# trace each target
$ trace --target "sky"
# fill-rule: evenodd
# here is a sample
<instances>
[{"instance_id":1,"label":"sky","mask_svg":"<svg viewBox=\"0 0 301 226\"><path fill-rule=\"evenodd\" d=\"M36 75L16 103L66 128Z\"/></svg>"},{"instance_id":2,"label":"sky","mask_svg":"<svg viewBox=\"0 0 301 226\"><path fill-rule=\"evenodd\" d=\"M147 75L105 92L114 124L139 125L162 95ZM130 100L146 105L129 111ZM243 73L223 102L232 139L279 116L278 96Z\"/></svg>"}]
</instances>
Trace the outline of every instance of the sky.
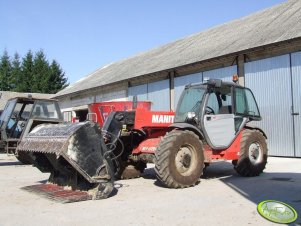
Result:
<instances>
[{"instance_id":1,"label":"sky","mask_svg":"<svg viewBox=\"0 0 301 226\"><path fill-rule=\"evenodd\" d=\"M281 3L286 0L155 0L114 0L108 1L100 0L5 0L0 0L0 56L6 50L11 57L17 52L22 58L30 50L34 52L43 50L49 61L56 60L64 71L69 83L73 83L107 64L127 58L148 50L230 21Z\"/></svg>"}]
</instances>

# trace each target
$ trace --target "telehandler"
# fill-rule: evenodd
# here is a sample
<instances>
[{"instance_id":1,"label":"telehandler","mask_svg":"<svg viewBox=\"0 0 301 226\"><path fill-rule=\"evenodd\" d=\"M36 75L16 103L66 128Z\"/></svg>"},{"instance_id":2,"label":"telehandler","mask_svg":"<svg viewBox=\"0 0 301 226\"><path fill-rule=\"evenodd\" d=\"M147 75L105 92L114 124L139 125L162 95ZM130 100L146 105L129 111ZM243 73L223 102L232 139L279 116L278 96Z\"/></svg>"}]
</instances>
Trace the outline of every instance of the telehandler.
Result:
<instances>
[{"instance_id":1,"label":"telehandler","mask_svg":"<svg viewBox=\"0 0 301 226\"><path fill-rule=\"evenodd\" d=\"M204 167L215 161L226 160L232 160L235 170L242 176L256 176L263 172L267 162L268 152L265 133L259 128L251 126L248 122L262 120L252 90L232 82L226 82L216 79L211 79L202 84L187 85L182 93L175 112L156 112L139 109L131 111L123 111L111 112L104 124L102 130L94 122L88 122L65 125L41 125L37 127L22 140L17 148L18 152L32 153L33 159L33 164L43 172L51 172L49 181L59 185L69 185L74 189L92 191L90 198L107 198L113 190L114 178L131 178L139 176L143 171L147 163L154 163L157 179L165 186L171 188L183 188L193 186L197 184L203 172Z\"/></svg>"}]
</instances>

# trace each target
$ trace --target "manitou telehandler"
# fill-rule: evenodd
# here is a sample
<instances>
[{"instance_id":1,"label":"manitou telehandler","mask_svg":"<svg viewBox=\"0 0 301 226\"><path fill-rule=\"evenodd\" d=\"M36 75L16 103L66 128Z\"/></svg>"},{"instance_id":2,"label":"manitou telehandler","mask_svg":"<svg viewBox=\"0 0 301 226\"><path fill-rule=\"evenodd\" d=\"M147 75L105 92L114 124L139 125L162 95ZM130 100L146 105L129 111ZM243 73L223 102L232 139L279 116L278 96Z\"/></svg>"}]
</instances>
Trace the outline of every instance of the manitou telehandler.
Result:
<instances>
[{"instance_id":1,"label":"manitou telehandler","mask_svg":"<svg viewBox=\"0 0 301 226\"><path fill-rule=\"evenodd\" d=\"M118 178L130 178L138 176L144 169L147 163L154 163L157 177L164 186L171 188L183 188L196 185L199 180L205 166L217 160L232 160L236 170L241 176L258 176L263 170L267 162L267 151L266 136L262 130L251 126L249 122L256 120L261 120L259 110L251 90L231 82L225 82L215 79L211 79L203 84L187 85L184 90L179 101L176 112L155 112L138 109L134 111L122 111L112 112L106 120L102 132L91 122L68 125L42 125L38 127L22 140L18 148L18 152L30 152L34 157L34 165L44 172L51 172L50 181L60 185L71 185L73 189L90 189L97 188L98 194L107 189L106 195L97 197L108 197L112 189L113 175Z\"/></svg>"},{"instance_id":2,"label":"manitou telehandler","mask_svg":"<svg viewBox=\"0 0 301 226\"><path fill-rule=\"evenodd\" d=\"M263 170L267 162L267 149L266 136L261 129L250 126L248 123L255 120L261 120L261 118L257 104L253 95L250 89L240 86L235 83L223 82L220 80L209 80L207 83L199 85L188 85L183 92L176 111L175 119L175 123L170 126L171 131L164 136L160 141L155 152L155 170L158 178L165 186L173 188L181 188L190 186L196 184L202 174L204 166L221 159L228 160L232 160L236 170L241 176L258 176Z\"/></svg>"}]
</instances>

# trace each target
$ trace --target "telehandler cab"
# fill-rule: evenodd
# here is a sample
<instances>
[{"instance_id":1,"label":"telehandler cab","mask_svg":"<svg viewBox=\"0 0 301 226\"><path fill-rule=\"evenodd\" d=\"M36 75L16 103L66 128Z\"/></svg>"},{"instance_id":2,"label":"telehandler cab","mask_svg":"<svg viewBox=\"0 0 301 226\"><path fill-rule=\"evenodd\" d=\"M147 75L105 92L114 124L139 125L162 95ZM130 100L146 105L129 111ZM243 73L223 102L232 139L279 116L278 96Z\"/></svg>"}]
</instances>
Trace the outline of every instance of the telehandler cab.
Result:
<instances>
[{"instance_id":1,"label":"telehandler cab","mask_svg":"<svg viewBox=\"0 0 301 226\"><path fill-rule=\"evenodd\" d=\"M187 187L196 184L202 174L204 166L221 159L228 160L232 160L236 170L241 176L258 176L263 170L267 162L267 149L266 136L261 129L252 127L248 123L255 120L261 120L261 118L257 104L251 90L234 83L211 79L207 83L195 85L190 85L186 86L179 101L175 116L175 122L170 126L171 131L162 138L155 153L155 170L158 178L165 186L174 188Z\"/></svg>"}]
</instances>

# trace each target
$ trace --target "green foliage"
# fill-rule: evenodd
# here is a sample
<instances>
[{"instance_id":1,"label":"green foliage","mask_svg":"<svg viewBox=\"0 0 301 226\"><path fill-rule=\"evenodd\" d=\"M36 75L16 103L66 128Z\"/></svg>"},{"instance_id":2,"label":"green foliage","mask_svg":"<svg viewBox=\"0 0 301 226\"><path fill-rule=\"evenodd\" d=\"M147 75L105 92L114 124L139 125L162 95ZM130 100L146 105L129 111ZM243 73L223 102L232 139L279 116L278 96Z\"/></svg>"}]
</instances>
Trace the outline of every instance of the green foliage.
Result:
<instances>
[{"instance_id":1,"label":"green foliage","mask_svg":"<svg viewBox=\"0 0 301 226\"><path fill-rule=\"evenodd\" d=\"M48 81L50 90L54 90L57 92L62 89L67 87L68 86L67 79L65 76L65 74L59 64L54 60L53 60L50 66L50 70L49 79ZM54 82L51 82L52 81Z\"/></svg>"},{"instance_id":2,"label":"green foliage","mask_svg":"<svg viewBox=\"0 0 301 226\"><path fill-rule=\"evenodd\" d=\"M10 90L11 88L10 79L11 81L11 74L12 68L11 64L10 59L6 50L5 50L2 57L1 56L0 63L0 90Z\"/></svg>"},{"instance_id":3,"label":"green foliage","mask_svg":"<svg viewBox=\"0 0 301 226\"><path fill-rule=\"evenodd\" d=\"M19 77L20 78L20 82L17 87L17 91L22 92L32 92L32 88L33 76L33 55L31 51L28 51L24 58L23 59L21 66L21 73Z\"/></svg>"},{"instance_id":4,"label":"green foliage","mask_svg":"<svg viewBox=\"0 0 301 226\"><path fill-rule=\"evenodd\" d=\"M50 64L42 50L39 51L34 54L29 50L21 62L18 53L15 53L12 61L6 50L0 58L0 90L7 91L27 92L44 93L56 93L69 85L68 84L65 74L59 64L54 60Z\"/></svg>"},{"instance_id":5,"label":"green foliage","mask_svg":"<svg viewBox=\"0 0 301 226\"><path fill-rule=\"evenodd\" d=\"M11 74L11 90L13 91L17 91L17 88L21 81L20 82L21 68L20 55L19 57L18 53L15 53L14 57L11 64L12 65Z\"/></svg>"},{"instance_id":6,"label":"green foliage","mask_svg":"<svg viewBox=\"0 0 301 226\"><path fill-rule=\"evenodd\" d=\"M50 72L50 69L49 64L43 52L44 51L40 51L38 52L37 52L34 58L32 80L32 92L42 92L44 93L49 92L48 87L48 80Z\"/></svg>"}]
</instances>

